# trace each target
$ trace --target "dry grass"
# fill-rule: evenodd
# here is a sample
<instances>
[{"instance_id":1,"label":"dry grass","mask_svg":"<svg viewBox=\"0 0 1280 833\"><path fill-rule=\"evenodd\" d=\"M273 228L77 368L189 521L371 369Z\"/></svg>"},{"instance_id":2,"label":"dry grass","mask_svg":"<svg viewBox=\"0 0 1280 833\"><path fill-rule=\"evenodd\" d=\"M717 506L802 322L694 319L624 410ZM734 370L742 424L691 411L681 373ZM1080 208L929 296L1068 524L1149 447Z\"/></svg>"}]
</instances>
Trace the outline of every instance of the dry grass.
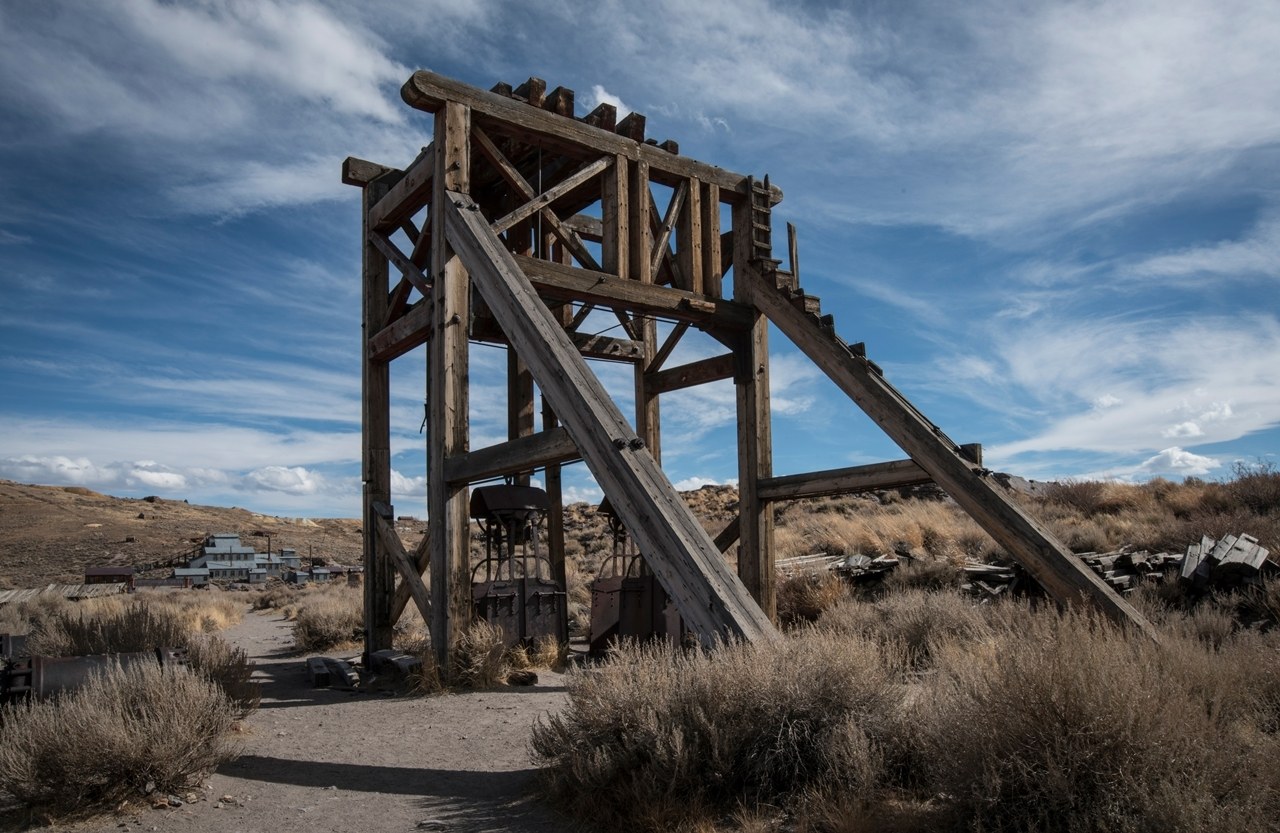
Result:
<instances>
[{"instance_id":1,"label":"dry grass","mask_svg":"<svg viewBox=\"0 0 1280 833\"><path fill-rule=\"evenodd\" d=\"M877 745L894 697L880 652L873 644L808 630L801 640L753 645L731 644L713 652L680 653L664 647L624 645L597 668L569 675L569 703L564 711L536 724L530 746L544 767L548 791L575 815L603 826L628 830L689 829L742 806L758 807L838 780L841 790L860 792L874 788L881 765Z\"/></svg>"},{"instance_id":2,"label":"dry grass","mask_svg":"<svg viewBox=\"0 0 1280 833\"><path fill-rule=\"evenodd\" d=\"M777 583L777 612L779 624L787 628L816 621L823 612L849 595L848 585L836 574L827 570L785 577Z\"/></svg>"},{"instance_id":3,"label":"dry grass","mask_svg":"<svg viewBox=\"0 0 1280 833\"><path fill-rule=\"evenodd\" d=\"M218 764L235 757L225 738L236 717L236 709L218 688L200 676L175 668L141 665L100 675L78 691L46 701L6 707L0 713L0 791L21 803L35 818L46 818L109 808L152 791L167 793L185 789Z\"/></svg>"},{"instance_id":4,"label":"dry grass","mask_svg":"<svg viewBox=\"0 0 1280 833\"><path fill-rule=\"evenodd\" d=\"M286 618L294 620L293 634L295 646L302 651L314 652L352 645L361 638L363 631L363 595L361 589L335 583L317 587L310 587L300 593L294 601L281 608Z\"/></svg>"},{"instance_id":5,"label":"dry grass","mask_svg":"<svg viewBox=\"0 0 1280 833\"><path fill-rule=\"evenodd\" d=\"M869 600L846 599L783 642L683 654L657 648L626 647L598 668L571 673L567 709L536 726L531 744L555 801L592 826L647 830L946 831L1134 832L1143 831L1275 831L1280 825L1280 666L1280 634L1225 629L1174 608L1161 608L1167 636L1162 648L1086 614L1010 603L979 606L955 593L912 589Z\"/></svg>"}]
</instances>

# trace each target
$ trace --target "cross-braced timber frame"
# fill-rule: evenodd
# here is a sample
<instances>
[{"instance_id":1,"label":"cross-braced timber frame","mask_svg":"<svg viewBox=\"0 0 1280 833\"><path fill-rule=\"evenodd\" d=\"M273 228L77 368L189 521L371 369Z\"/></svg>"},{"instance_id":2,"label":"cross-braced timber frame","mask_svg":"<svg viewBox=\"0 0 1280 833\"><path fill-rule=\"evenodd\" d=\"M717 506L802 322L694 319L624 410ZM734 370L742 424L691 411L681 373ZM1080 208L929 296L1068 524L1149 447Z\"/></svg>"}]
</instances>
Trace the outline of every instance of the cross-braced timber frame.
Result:
<instances>
[{"instance_id":1,"label":"cross-braced timber frame","mask_svg":"<svg viewBox=\"0 0 1280 833\"><path fill-rule=\"evenodd\" d=\"M1060 602L1090 601L1112 618L1134 624L1154 638L1153 626L1004 494L982 465L980 447L956 445L902 396L861 349L836 337L833 320L800 287L795 232L788 226L788 270L772 255L772 210L783 195L769 183L680 156L676 144L645 139L645 117L633 113L620 121L608 103L577 119L571 89L548 90L540 79L485 91L427 72L416 72L401 89L407 104L434 115L434 140L403 170L348 157L342 181L363 188L363 447L366 652L391 647L392 628L411 598L427 622L443 669L455 632L471 619L468 485L503 475L522 483L540 469L552 503L548 529L550 552L563 555L561 465L584 460L690 628L707 640L719 636L758 639L776 635L772 502L935 481ZM908 454L905 460L786 476L773 476L769 398L768 323L772 322ZM661 469L660 395L725 378L736 384L739 516L714 539L703 530ZM429 534L415 553L406 552L394 529L390 465L389 362L425 344L427 352L427 450ZM508 442L474 451L469 445L469 347L474 341L504 345L508 351ZM628 420L583 358L623 361L634 368L635 412ZM668 368L673 349L692 329L706 333L725 349L711 358ZM597 310L617 319L618 336L592 335L581 326ZM722 553L738 543L737 574L728 568ZM541 393L542 427L535 431L535 383ZM563 560L552 571L563 582Z\"/></svg>"}]
</instances>

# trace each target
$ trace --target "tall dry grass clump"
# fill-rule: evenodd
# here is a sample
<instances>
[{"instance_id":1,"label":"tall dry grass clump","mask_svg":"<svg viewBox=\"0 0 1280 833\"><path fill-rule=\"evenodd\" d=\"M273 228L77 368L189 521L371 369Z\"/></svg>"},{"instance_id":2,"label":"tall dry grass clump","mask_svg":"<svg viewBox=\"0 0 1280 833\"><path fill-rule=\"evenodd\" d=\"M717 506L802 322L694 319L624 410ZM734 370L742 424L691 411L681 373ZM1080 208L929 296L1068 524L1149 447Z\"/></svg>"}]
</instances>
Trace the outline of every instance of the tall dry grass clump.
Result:
<instances>
[{"instance_id":1,"label":"tall dry grass clump","mask_svg":"<svg viewBox=\"0 0 1280 833\"><path fill-rule=\"evenodd\" d=\"M236 708L215 685L195 674L156 665L137 665L100 674L81 689L46 701L7 706L0 710L0 793L6 794L39 816L59 816L108 807L153 791L172 792L183 790L220 763L236 756L225 736L236 718Z\"/></svg>"},{"instance_id":2,"label":"tall dry grass clump","mask_svg":"<svg viewBox=\"0 0 1280 833\"><path fill-rule=\"evenodd\" d=\"M360 589L337 584L328 586L306 589L292 604L292 615L285 614L294 620L293 636L296 648L303 651L321 651L358 641L363 633L363 597Z\"/></svg>"},{"instance_id":3,"label":"tall dry grass clump","mask_svg":"<svg viewBox=\"0 0 1280 833\"><path fill-rule=\"evenodd\" d=\"M530 747L544 766L548 791L578 817L619 829L664 830L682 828L726 815L738 807L782 802L787 796L830 786L859 793L875 789L880 768L879 737L886 729L894 699L881 654L872 643L807 630L801 639L751 645L731 644L710 652L681 653L665 647L626 645L596 668L570 673L568 706L562 712L536 724Z\"/></svg>"},{"instance_id":4,"label":"tall dry grass clump","mask_svg":"<svg viewBox=\"0 0 1280 833\"><path fill-rule=\"evenodd\" d=\"M34 654L53 656L74 656L149 651L159 647L173 647L187 650L190 669L220 687L236 704L241 714L247 714L257 707L259 700L259 685L251 680L253 668L245 652L204 631L200 616L192 613L202 608L197 605L156 604L149 600L109 606L90 606L82 610L69 605L46 617L29 622L28 649Z\"/></svg>"},{"instance_id":5,"label":"tall dry grass clump","mask_svg":"<svg viewBox=\"0 0 1280 833\"><path fill-rule=\"evenodd\" d=\"M1252 692L1229 685L1237 678L1239 657L1220 655L1201 644L1185 642L1162 648L1087 614L1047 612L1015 616L1016 627L1001 630L988 651L941 651L936 675L917 702L916 723L922 726L932 789L953 797L955 814L965 828L987 831L1097 831L1132 831L1273 830L1280 815L1280 779L1271 761L1280 748L1275 737L1266 732Z\"/></svg>"}]
</instances>

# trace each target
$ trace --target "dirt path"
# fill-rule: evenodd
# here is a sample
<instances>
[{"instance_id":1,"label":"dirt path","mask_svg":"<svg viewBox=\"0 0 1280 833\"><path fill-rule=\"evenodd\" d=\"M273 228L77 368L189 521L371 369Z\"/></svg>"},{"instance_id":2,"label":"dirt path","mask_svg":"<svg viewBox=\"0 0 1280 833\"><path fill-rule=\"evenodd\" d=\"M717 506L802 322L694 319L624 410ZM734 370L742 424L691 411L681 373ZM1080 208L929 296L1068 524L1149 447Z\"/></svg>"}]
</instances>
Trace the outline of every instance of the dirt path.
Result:
<instances>
[{"instance_id":1,"label":"dirt path","mask_svg":"<svg viewBox=\"0 0 1280 833\"><path fill-rule=\"evenodd\" d=\"M293 653L289 622L249 612L243 622L222 635L254 658L263 687L262 707L245 721L242 757L219 768L195 801L168 809L142 809L74 827L78 833L127 833L131 831L190 831L194 833L283 833L287 831L333 831L337 833L373 833L427 830L478 833L482 831L559 831L569 826L565 820L530 799L534 773L527 751L528 729L537 716L560 708L564 701L563 677L542 671L538 686L415 698L310 688L304 673L303 654Z\"/></svg>"}]
</instances>

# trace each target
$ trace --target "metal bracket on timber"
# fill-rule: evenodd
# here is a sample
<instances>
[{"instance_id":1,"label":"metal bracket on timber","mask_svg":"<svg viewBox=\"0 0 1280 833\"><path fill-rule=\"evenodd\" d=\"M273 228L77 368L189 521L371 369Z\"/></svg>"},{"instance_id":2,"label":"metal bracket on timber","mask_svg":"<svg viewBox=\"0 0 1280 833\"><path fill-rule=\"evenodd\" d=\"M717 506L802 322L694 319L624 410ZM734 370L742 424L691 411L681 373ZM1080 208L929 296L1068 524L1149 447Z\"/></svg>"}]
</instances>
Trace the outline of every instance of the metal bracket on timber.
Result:
<instances>
[{"instance_id":1,"label":"metal bracket on timber","mask_svg":"<svg viewBox=\"0 0 1280 833\"><path fill-rule=\"evenodd\" d=\"M947 493L1030 573L1060 603L1091 602L1112 619L1135 626L1154 641L1160 641L1154 626L1140 613L990 481L981 465L973 462L883 378L879 368L834 335L829 315L824 319L798 308L762 270L744 269L737 279L750 282L751 302L762 312L868 415Z\"/></svg>"},{"instance_id":2,"label":"metal bracket on timber","mask_svg":"<svg viewBox=\"0 0 1280 833\"><path fill-rule=\"evenodd\" d=\"M546 308L526 275L469 196L449 191L444 209L446 238L518 354L525 359L534 378L596 478L690 628L707 640L720 636L753 640L776 637L776 630L738 579L728 568L715 545L573 345L565 331Z\"/></svg>"}]
</instances>

